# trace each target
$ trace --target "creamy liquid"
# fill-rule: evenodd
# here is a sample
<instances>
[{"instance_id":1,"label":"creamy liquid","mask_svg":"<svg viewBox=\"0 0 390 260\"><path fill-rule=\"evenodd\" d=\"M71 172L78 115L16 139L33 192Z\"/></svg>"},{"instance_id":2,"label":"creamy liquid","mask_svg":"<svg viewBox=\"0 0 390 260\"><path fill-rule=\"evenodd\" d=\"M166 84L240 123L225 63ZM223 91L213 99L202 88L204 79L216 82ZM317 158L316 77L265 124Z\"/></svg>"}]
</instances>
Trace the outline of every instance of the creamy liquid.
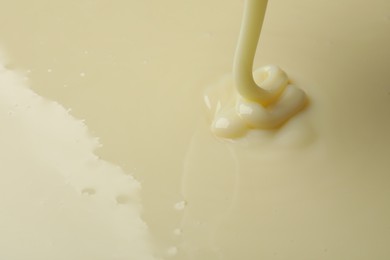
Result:
<instances>
[{"instance_id":1,"label":"creamy liquid","mask_svg":"<svg viewBox=\"0 0 390 260\"><path fill-rule=\"evenodd\" d=\"M245 141L233 143L221 142L210 133L208 121L204 117L202 96L208 84L214 85L224 73L230 73L243 7L243 1L178 1L79 1L17 0L5 2L0 10L0 41L9 55L9 68L26 71L36 93L72 109L72 116L85 120L88 127L104 146L97 151L103 159L119 165L127 172L131 172L142 185L143 218L152 233L161 255L167 259L203 259L207 260L266 259L300 260L305 259L345 260L388 259L390 255L388 244L390 237L388 230L390 216L389 189L390 103L388 72L390 65L390 2L386 0L370 1L270 1L260 44L261 51L254 61L254 68L266 64L277 64L287 72L292 82L310 94L310 106L287 122L280 131L250 132ZM106 229L91 229L106 235L113 222L108 207L102 206L100 213L105 214ZM17 239L9 241L7 236L0 236L1 244L17 248ZM22 223L32 217L27 212L17 220ZM85 207L92 207L86 195ZM57 248L58 255L64 254L65 249ZM58 184L66 188L59 176ZM45 222L36 226L45 229ZM26 124L25 131L34 129ZM80 198L74 194L74 204Z\"/></svg>"},{"instance_id":2,"label":"creamy liquid","mask_svg":"<svg viewBox=\"0 0 390 260\"><path fill-rule=\"evenodd\" d=\"M233 72L234 76L234 84L225 80L207 90L205 94L205 102L210 114L214 117L211 127L212 132L221 137L230 138L240 137L246 134L249 129L270 129L279 127L291 117L302 109L306 103L306 97L303 91L290 84L286 73L276 66L266 66L259 69L252 76L252 67L265 14L267 4L268 0L247 0L245 3L245 9L239 39L236 50ZM258 86L253 78L256 78L259 83Z\"/></svg>"},{"instance_id":3,"label":"creamy liquid","mask_svg":"<svg viewBox=\"0 0 390 260\"><path fill-rule=\"evenodd\" d=\"M84 123L71 117L66 109L57 103L46 100L31 91L24 76L9 70L0 63L0 119L2 126L0 132L1 181L0 186L1 195L0 224L2 248L0 252L1 259L149 259L155 259L146 225L141 218L139 199L140 184L130 175L123 172L121 168L100 159L93 152L99 145L97 139L90 136Z\"/></svg>"}]
</instances>

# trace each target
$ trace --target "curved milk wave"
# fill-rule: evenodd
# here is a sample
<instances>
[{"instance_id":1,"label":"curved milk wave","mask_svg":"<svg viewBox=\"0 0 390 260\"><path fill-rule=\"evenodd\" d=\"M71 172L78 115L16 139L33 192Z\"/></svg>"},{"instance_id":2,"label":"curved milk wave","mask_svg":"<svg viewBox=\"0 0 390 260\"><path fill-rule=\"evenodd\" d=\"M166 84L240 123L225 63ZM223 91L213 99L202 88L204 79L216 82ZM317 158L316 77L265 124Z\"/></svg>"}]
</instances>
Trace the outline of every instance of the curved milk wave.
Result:
<instances>
[{"instance_id":1,"label":"curved milk wave","mask_svg":"<svg viewBox=\"0 0 390 260\"><path fill-rule=\"evenodd\" d=\"M139 199L140 184L130 175L125 173L121 168L98 158L93 151L100 145L97 139L90 136L84 123L72 117L67 110L57 103L44 99L28 88L25 77L7 69L0 63L0 179L0 242L2 246L0 252L0 259L83 260L94 260L155 259L149 240L148 228L141 218L141 205Z\"/></svg>"}]
</instances>

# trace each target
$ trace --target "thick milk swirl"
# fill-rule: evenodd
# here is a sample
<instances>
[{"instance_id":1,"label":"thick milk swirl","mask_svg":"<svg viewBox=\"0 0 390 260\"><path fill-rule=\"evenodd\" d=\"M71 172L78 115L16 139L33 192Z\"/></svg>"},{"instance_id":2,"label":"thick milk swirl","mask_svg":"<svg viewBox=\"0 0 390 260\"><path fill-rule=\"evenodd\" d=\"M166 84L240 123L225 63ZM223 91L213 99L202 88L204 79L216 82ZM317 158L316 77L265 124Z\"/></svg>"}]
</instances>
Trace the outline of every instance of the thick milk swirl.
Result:
<instances>
[{"instance_id":1,"label":"thick milk swirl","mask_svg":"<svg viewBox=\"0 0 390 260\"><path fill-rule=\"evenodd\" d=\"M280 126L305 106L306 100L305 93L301 90L290 84L286 73L276 66L265 66L252 73L253 63L267 5L267 1L259 0L247 0L246 2L242 26L236 50L233 71L234 87L228 91L229 86L219 86L219 90L208 90L205 95L206 105L213 115L211 130L218 136L226 138L234 138L242 136L250 129L266 129L275 128ZM230 94L220 94L225 91Z\"/></svg>"}]
</instances>

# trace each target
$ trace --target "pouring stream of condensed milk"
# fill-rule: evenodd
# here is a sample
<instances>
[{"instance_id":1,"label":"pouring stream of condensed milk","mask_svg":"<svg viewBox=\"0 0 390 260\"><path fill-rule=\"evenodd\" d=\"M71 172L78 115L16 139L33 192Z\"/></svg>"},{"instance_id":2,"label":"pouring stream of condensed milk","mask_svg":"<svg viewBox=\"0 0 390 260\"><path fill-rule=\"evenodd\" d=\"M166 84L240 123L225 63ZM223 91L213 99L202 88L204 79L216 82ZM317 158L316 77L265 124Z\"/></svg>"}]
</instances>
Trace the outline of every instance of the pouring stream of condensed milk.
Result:
<instances>
[{"instance_id":1,"label":"pouring stream of condensed milk","mask_svg":"<svg viewBox=\"0 0 390 260\"><path fill-rule=\"evenodd\" d=\"M207 90L205 96L205 102L207 107L212 114L213 120L211 128L212 132L218 136L226 138L235 138L244 136L249 130L258 129L271 129L279 127L294 115L304 108L306 101L306 96L304 92L293 85L289 84L289 79L285 72L275 65L270 65L262 67L252 73L254 59L264 18L268 0L246 0L240 35L236 50L233 67L233 80L229 79L222 80L221 83Z\"/></svg>"}]
</instances>

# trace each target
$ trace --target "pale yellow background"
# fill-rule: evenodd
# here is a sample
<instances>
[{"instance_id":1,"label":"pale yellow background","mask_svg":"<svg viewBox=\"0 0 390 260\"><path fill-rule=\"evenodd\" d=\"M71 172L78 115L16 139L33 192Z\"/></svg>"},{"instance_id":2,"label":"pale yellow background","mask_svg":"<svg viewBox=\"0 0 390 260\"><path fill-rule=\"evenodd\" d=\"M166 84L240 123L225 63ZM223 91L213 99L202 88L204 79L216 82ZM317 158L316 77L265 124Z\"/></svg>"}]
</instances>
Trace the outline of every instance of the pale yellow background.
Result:
<instances>
[{"instance_id":1,"label":"pale yellow background","mask_svg":"<svg viewBox=\"0 0 390 260\"><path fill-rule=\"evenodd\" d=\"M177 259L224 259L343 260L390 259L390 165L390 86L389 79L390 57L390 2L386 0L361 1L343 0L339 1L281 0L270 1L256 66L272 63L281 66L298 86L306 91L311 101L309 109L287 125L285 130L266 140L266 144L256 144L249 147L219 141L210 135L202 106L202 90L230 71L244 1L205 0L83 1L15 0L2 2L0 10L0 41L11 61L8 67L29 72L32 88L39 94L56 101L71 109L75 117L85 120L94 135L99 136L104 146L98 153L105 159L120 165L142 183L144 217L154 236L161 252L174 245L178 250ZM182 212L175 210L174 204L184 200L188 203ZM178 237L172 231L178 227L183 231Z\"/></svg>"}]
</instances>

